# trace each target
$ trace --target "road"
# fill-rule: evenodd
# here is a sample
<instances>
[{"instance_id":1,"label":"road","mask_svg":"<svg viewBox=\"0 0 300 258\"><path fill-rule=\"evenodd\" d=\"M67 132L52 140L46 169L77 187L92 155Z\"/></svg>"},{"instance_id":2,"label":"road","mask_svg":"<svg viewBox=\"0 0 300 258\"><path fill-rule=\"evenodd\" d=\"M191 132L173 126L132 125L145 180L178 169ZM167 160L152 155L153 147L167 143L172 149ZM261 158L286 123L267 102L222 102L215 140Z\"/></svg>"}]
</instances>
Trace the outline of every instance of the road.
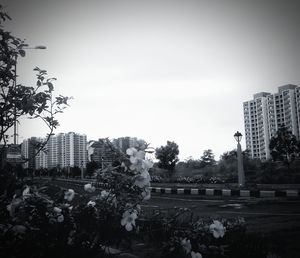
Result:
<instances>
[{"instance_id":1,"label":"road","mask_svg":"<svg viewBox=\"0 0 300 258\"><path fill-rule=\"evenodd\" d=\"M172 195L152 194L151 200L144 205L144 209L153 209L179 207L192 209L194 214L202 217L219 218L225 218L244 217L247 228L247 231L262 235L270 242L271 248L277 250L281 257L300 257L300 200L296 199L276 198L277 199L255 198L226 198L202 196L180 195Z\"/></svg>"},{"instance_id":2,"label":"road","mask_svg":"<svg viewBox=\"0 0 300 258\"><path fill-rule=\"evenodd\" d=\"M153 209L178 207L189 208L197 215L207 217L217 218L224 217L244 217L247 223L249 230L265 232L270 232L291 226L292 228L299 227L300 231L300 199L289 199L279 198L275 199L259 198L222 198L203 196L180 195L152 194L150 201L143 207Z\"/></svg>"}]
</instances>

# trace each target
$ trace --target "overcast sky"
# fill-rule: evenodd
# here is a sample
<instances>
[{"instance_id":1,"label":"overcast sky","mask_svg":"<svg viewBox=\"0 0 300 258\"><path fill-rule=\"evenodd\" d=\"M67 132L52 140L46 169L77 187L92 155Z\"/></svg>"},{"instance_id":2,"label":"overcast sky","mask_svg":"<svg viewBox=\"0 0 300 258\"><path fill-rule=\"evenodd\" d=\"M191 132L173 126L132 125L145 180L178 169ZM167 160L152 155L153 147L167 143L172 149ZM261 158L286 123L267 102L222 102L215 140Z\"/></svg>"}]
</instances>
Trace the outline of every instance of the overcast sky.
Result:
<instances>
[{"instance_id":1,"label":"overcast sky","mask_svg":"<svg viewBox=\"0 0 300 258\"><path fill-rule=\"evenodd\" d=\"M13 20L6 23L6 27L15 35L26 40L31 46L46 45L48 50L28 50L25 58L20 58L18 65L18 81L28 85L35 83L32 69L36 66L47 70L50 75L59 78L55 84L55 92L74 97L69 108L59 117L61 125L55 133L73 131L87 135L89 140L105 137L114 138L124 136L143 138L154 147L165 145L167 140L175 141L179 146L181 160L189 156L199 158L205 149L212 149L217 159L223 152L236 148L236 143L232 135L238 130L244 133L242 102L252 99L254 93L264 91L276 93L278 86L290 83L300 85L300 17L299 13L300 1L280 0L201 0L143 1L109 0L105 1L45 0L6 0L2 2ZM47 132L46 127L39 123L22 119L19 131L19 142L31 136L44 136Z\"/></svg>"}]
</instances>

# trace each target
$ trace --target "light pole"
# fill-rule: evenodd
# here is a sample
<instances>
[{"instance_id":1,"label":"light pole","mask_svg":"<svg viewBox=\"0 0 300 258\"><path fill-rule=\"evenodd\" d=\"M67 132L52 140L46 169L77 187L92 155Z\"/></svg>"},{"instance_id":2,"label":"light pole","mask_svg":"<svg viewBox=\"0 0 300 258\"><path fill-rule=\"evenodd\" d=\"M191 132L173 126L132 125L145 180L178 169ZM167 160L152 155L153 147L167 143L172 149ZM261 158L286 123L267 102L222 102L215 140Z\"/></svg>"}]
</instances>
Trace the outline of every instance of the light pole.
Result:
<instances>
[{"instance_id":1,"label":"light pole","mask_svg":"<svg viewBox=\"0 0 300 258\"><path fill-rule=\"evenodd\" d=\"M241 133L237 131L234 135L235 140L236 138L237 144L237 152L238 170L238 183L239 187L243 187L245 183L245 178L243 166L243 159L242 154L240 140L241 142L242 135Z\"/></svg>"},{"instance_id":2,"label":"light pole","mask_svg":"<svg viewBox=\"0 0 300 258\"><path fill-rule=\"evenodd\" d=\"M84 174L83 161L81 161L81 179L84 179Z\"/></svg>"},{"instance_id":3,"label":"light pole","mask_svg":"<svg viewBox=\"0 0 300 258\"><path fill-rule=\"evenodd\" d=\"M148 155L148 160L149 158L152 162L153 160L153 154L155 151L156 150L152 147L147 147L149 148L145 149L145 157L146 159L146 155L147 153L151 155Z\"/></svg>"},{"instance_id":4,"label":"light pole","mask_svg":"<svg viewBox=\"0 0 300 258\"><path fill-rule=\"evenodd\" d=\"M18 144L17 131L17 120L16 111L16 107L14 107L14 145L16 145ZM16 90L17 84L17 62L18 54L15 54L15 62L14 66L15 70L14 83L14 87ZM46 46L38 45L40 46L30 47L26 47L18 49L20 51L26 49L34 49L38 50L39 49L41 50L46 49Z\"/></svg>"}]
</instances>

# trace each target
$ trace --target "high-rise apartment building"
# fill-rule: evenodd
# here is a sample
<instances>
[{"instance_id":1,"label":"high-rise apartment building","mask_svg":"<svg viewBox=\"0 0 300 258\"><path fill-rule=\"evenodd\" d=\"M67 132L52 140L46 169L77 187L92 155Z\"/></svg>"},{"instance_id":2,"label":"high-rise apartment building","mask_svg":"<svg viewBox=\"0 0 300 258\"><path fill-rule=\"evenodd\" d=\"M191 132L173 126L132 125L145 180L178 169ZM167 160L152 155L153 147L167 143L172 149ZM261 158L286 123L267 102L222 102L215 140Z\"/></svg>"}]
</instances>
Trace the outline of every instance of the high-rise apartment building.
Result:
<instances>
[{"instance_id":1,"label":"high-rise apartment building","mask_svg":"<svg viewBox=\"0 0 300 258\"><path fill-rule=\"evenodd\" d=\"M61 133L55 136L51 136L47 144L48 167L49 168L58 167L56 166L63 167L75 167L73 166L82 167L80 166L86 167L87 157L87 140L86 135L77 134L73 132L67 133Z\"/></svg>"},{"instance_id":2,"label":"high-rise apartment building","mask_svg":"<svg viewBox=\"0 0 300 258\"><path fill-rule=\"evenodd\" d=\"M258 158L262 160L270 159L269 142L279 128L284 125L299 139L300 133L300 86L289 84L278 88L278 93L273 94L265 92L254 94L254 99L243 103L246 147L250 151L252 158Z\"/></svg>"},{"instance_id":3,"label":"high-rise apartment building","mask_svg":"<svg viewBox=\"0 0 300 258\"><path fill-rule=\"evenodd\" d=\"M50 137L43 151L42 151L33 159L28 162L26 167L35 168L39 168L68 167L86 167L87 157L87 140L86 135L77 134L73 132L67 133L61 133ZM22 148L22 153L25 158L32 157L35 152L33 141L43 141L46 139L42 139L33 137L23 141Z\"/></svg>"},{"instance_id":4,"label":"high-rise apartment building","mask_svg":"<svg viewBox=\"0 0 300 258\"><path fill-rule=\"evenodd\" d=\"M39 139L35 137L31 137L31 138L23 140L22 144L21 145L21 150L22 158L25 160L29 160L23 164L24 169L25 168L29 168L34 169L35 167L35 160L36 148L36 144Z\"/></svg>"},{"instance_id":5,"label":"high-rise apartment building","mask_svg":"<svg viewBox=\"0 0 300 258\"><path fill-rule=\"evenodd\" d=\"M127 148L136 147L146 144L146 142L142 139L138 139L135 137L130 137L126 136L128 137L122 137L115 139L112 140L113 145L124 153L126 153Z\"/></svg>"},{"instance_id":6,"label":"high-rise apartment building","mask_svg":"<svg viewBox=\"0 0 300 258\"><path fill-rule=\"evenodd\" d=\"M43 150L42 150L36 155L35 160L35 168L37 169L46 168L48 167L48 163L47 152Z\"/></svg>"}]
</instances>

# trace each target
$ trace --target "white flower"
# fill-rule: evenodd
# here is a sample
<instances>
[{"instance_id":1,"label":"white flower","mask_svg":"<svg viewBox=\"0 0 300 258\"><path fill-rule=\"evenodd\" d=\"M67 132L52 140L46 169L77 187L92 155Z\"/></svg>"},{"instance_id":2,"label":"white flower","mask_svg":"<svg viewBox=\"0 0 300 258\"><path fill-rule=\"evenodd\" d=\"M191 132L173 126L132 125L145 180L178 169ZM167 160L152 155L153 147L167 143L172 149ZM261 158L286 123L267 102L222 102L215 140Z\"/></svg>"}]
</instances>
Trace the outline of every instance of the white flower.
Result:
<instances>
[{"instance_id":1,"label":"white flower","mask_svg":"<svg viewBox=\"0 0 300 258\"><path fill-rule=\"evenodd\" d=\"M191 253L191 257L194 258L202 258L202 255L198 252L196 252L192 251Z\"/></svg>"},{"instance_id":2,"label":"white flower","mask_svg":"<svg viewBox=\"0 0 300 258\"><path fill-rule=\"evenodd\" d=\"M87 204L87 206L89 206L93 207L97 204L93 201L89 201Z\"/></svg>"},{"instance_id":3,"label":"white flower","mask_svg":"<svg viewBox=\"0 0 300 258\"><path fill-rule=\"evenodd\" d=\"M135 210L130 213L128 210L124 212L122 217L121 224L123 227L124 225L127 231L131 231L136 224L135 225L135 221L137 218L137 214Z\"/></svg>"},{"instance_id":4,"label":"white flower","mask_svg":"<svg viewBox=\"0 0 300 258\"><path fill-rule=\"evenodd\" d=\"M55 210L53 211L57 213L61 213L62 211L60 208L56 207L55 206L53 210Z\"/></svg>"},{"instance_id":5,"label":"white flower","mask_svg":"<svg viewBox=\"0 0 300 258\"><path fill-rule=\"evenodd\" d=\"M216 220L215 221L214 219L213 224L211 224L209 228L210 228L210 232L212 232L214 237L216 238L223 237L225 233L226 228L223 225L220 221Z\"/></svg>"},{"instance_id":6,"label":"white flower","mask_svg":"<svg viewBox=\"0 0 300 258\"><path fill-rule=\"evenodd\" d=\"M116 206L117 204L117 200L115 196L115 195L108 191L104 190L101 191L100 199L105 200L108 202L110 202L114 205Z\"/></svg>"},{"instance_id":7,"label":"white flower","mask_svg":"<svg viewBox=\"0 0 300 258\"><path fill-rule=\"evenodd\" d=\"M137 151L134 147L127 149L126 154L130 156L130 158L129 158L132 165L131 164L131 169L133 170L137 167L141 167L142 165L142 161L144 160L145 156L145 152L143 151Z\"/></svg>"},{"instance_id":8,"label":"white flower","mask_svg":"<svg viewBox=\"0 0 300 258\"><path fill-rule=\"evenodd\" d=\"M134 185L139 186L137 187L143 188L150 185L150 179L151 181L150 174L148 172L144 172L141 174L136 176L135 179Z\"/></svg>"},{"instance_id":9,"label":"white flower","mask_svg":"<svg viewBox=\"0 0 300 258\"><path fill-rule=\"evenodd\" d=\"M65 193L64 199L70 202L72 201L75 195L75 193L73 189L68 189Z\"/></svg>"},{"instance_id":10,"label":"white flower","mask_svg":"<svg viewBox=\"0 0 300 258\"><path fill-rule=\"evenodd\" d=\"M102 190L100 196L101 194L101 199L105 199L111 194L105 190Z\"/></svg>"},{"instance_id":11,"label":"white flower","mask_svg":"<svg viewBox=\"0 0 300 258\"><path fill-rule=\"evenodd\" d=\"M128 148L126 151L126 154L130 156L135 156L137 152L137 150L135 148L131 147L132 148Z\"/></svg>"},{"instance_id":12,"label":"white flower","mask_svg":"<svg viewBox=\"0 0 300 258\"><path fill-rule=\"evenodd\" d=\"M153 162L152 162L149 160L144 160L143 163L143 168L147 170L147 171L151 168L153 167Z\"/></svg>"},{"instance_id":13,"label":"white flower","mask_svg":"<svg viewBox=\"0 0 300 258\"><path fill-rule=\"evenodd\" d=\"M95 191L95 187L93 186L89 183L84 185L84 190L90 193L94 192Z\"/></svg>"},{"instance_id":14,"label":"white flower","mask_svg":"<svg viewBox=\"0 0 300 258\"><path fill-rule=\"evenodd\" d=\"M14 217L16 209L21 205L22 201L20 198L14 198L11 203L12 204L7 205L7 209L9 212L11 217Z\"/></svg>"},{"instance_id":15,"label":"white flower","mask_svg":"<svg viewBox=\"0 0 300 258\"><path fill-rule=\"evenodd\" d=\"M64 216L62 214L57 217L57 222L59 222L60 223L64 221Z\"/></svg>"},{"instance_id":16,"label":"white flower","mask_svg":"<svg viewBox=\"0 0 300 258\"><path fill-rule=\"evenodd\" d=\"M151 192L149 188L150 187L146 187L142 193L143 200L149 200L151 197Z\"/></svg>"},{"instance_id":17,"label":"white flower","mask_svg":"<svg viewBox=\"0 0 300 258\"><path fill-rule=\"evenodd\" d=\"M23 190L22 195L25 199L26 198L30 196L30 189L27 185L26 188Z\"/></svg>"},{"instance_id":18,"label":"white flower","mask_svg":"<svg viewBox=\"0 0 300 258\"><path fill-rule=\"evenodd\" d=\"M181 240L181 245L187 254L191 252L191 245L190 240L189 240L186 238L185 238Z\"/></svg>"}]
</instances>

